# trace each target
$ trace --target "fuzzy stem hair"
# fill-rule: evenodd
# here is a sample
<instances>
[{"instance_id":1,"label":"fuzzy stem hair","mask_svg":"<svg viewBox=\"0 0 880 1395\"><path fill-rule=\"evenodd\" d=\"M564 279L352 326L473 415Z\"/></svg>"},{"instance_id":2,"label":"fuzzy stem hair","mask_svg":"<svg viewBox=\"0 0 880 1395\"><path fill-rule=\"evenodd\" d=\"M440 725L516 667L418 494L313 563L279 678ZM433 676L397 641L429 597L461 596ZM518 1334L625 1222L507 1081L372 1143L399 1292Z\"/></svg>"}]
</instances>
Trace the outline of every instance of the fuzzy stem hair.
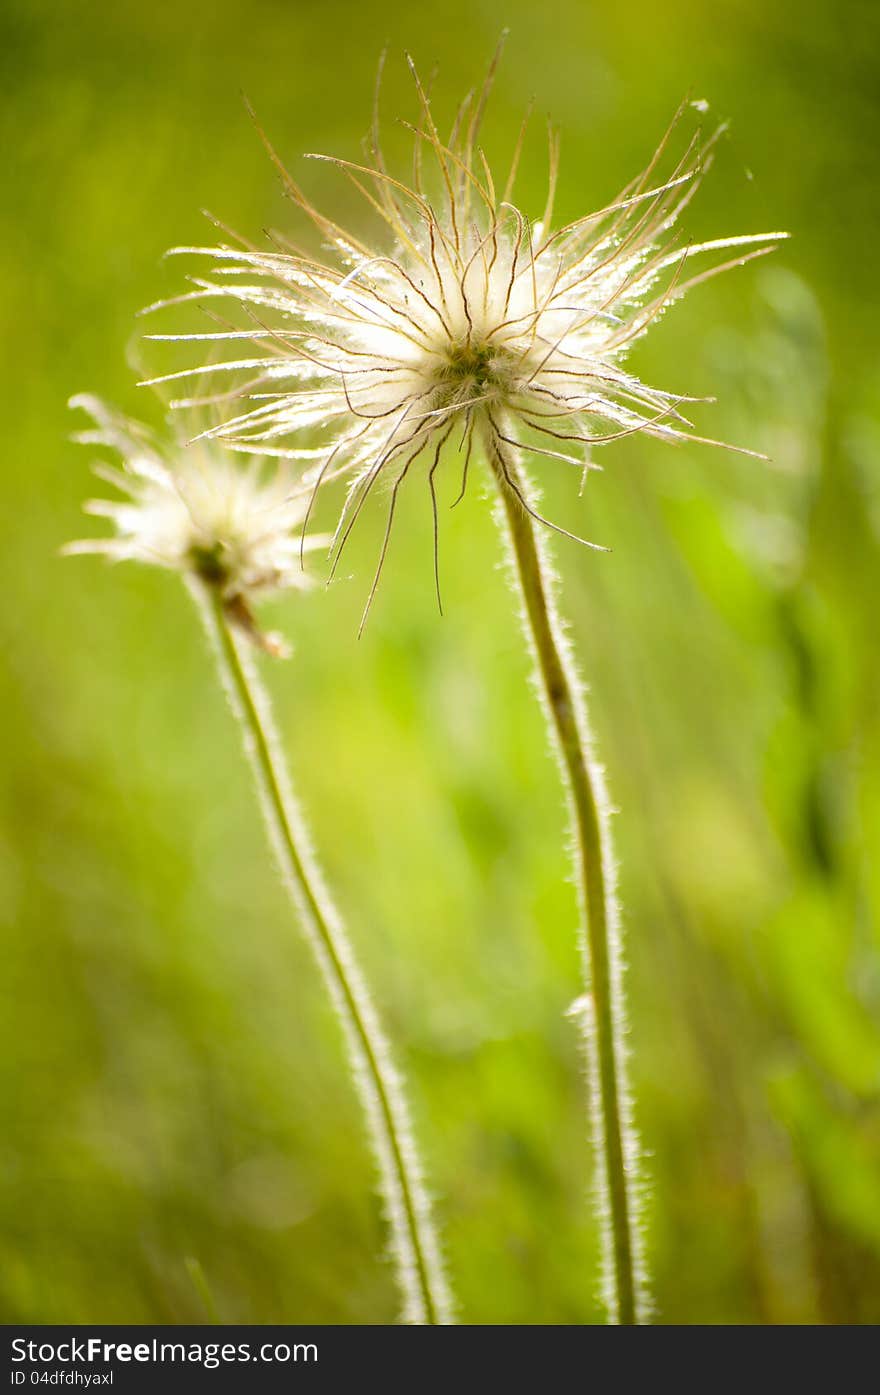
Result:
<instances>
[{"instance_id":1,"label":"fuzzy stem hair","mask_svg":"<svg viewBox=\"0 0 880 1395\"><path fill-rule=\"evenodd\" d=\"M509 538L513 572L522 598L522 620L536 668L552 744L558 756L568 796L581 920L578 938L585 994L575 1007L584 1031L602 1251L602 1294L610 1322L628 1326L646 1320L647 1300L638 1211L640 1198L639 1159L626 1077L625 1006L615 861L612 850L608 800L603 773L595 760L584 692L564 632L555 597L555 579L545 546L526 507L532 508L532 487L495 431L487 433L487 456L500 490L502 520Z\"/></svg>"},{"instance_id":2,"label":"fuzzy stem hair","mask_svg":"<svg viewBox=\"0 0 880 1395\"><path fill-rule=\"evenodd\" d=\"M284 885L315 958L343 1032L353 1076L378 1167L381 1192L390 1233L390 1245L402 1302L401 1321L412 1324L447 1324L454 1320L428 1193L425 1186L401 1079L340 919L323 883L293 791L267 694L257 671L251 643L236 628L219 593L196 581L192 584L218 663L222 682L241 729L245 751L257 786L264 819Z\"/></svg>"}]
</instances>

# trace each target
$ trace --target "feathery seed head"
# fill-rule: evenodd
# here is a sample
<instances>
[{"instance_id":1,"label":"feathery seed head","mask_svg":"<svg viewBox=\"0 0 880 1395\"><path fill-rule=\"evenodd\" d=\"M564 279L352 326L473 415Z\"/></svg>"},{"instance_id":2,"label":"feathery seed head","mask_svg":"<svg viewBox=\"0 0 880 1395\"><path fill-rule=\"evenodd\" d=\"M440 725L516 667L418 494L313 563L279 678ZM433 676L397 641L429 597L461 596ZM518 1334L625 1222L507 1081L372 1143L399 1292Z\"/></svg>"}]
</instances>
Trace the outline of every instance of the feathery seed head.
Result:
<instances>
[{"instance_id":1,"label":"feathery seed head","mask_svg":"<svg viewBox=\"0 0 880 1395\"><path fill-rule=\"evenodd\" d=\"M516 461L522 451L587 469L594 447L639 431L668 441L697 440L682 410L687 397L643 384L623 366L627 351L664 310L699 281L772 250L781 234L771 233L681 245L674 229L709 166L716 138L694 137L676 162L667 156L675 121L645 170L607 206L554 230L552 218L558 159L558 137L550 134L550 189L542 218L533 222L510 201L524 132L500 192L478 141L495 68L494 60L481 90L463 101L447 141L438 132L428 97L411 63L420 110L411 183L390 175L382 153L375 114L365 164L332 158L386 225L382 246L371 247L316 209L267 143L287 193L320 234L325 251L315 256L273 234L270 251L248 244L174 249L210 258L212 270L183 298L240 310L243 329L219 317L217 332L153 338L254 343L250 354L164 376L161 382L205 372L238 376L240 406L212 433L235 450L266 451L303 463L303 481L314 491L342 474L352 481L335 539L336 561L368 496L380 478L392 483L385 538L370 601L383 563L399 488L418 461L426 465L436 528L435 473L448 438L463 453L462 493L475 440L485 452L501 486L520 494ZM691 260L732 248L732 256L689 275ZM324 447L300 444L317 435Z\"/></svg>"},{"instance_id":2,"label":"feathery seed head","mask_svg":"<svg viewBox=\"0 0 880 1395\"><path fill-rule=\"evenodd\" d=\"M146 426L126 419L90 394L71 398L71 406L85 410L95 421L95 429L76 434L77 441L111 448L122 460L122 470L98 463L94 472L122 492L121 500L89 500L85 511L111 519L114 536L73 542L64 549L66 553L101 553L113 560L131 559L176 571L220 594L228 616L255 641L274 654L284 651L279 638L259 631L250 606L259 595L309 584L301 563L301 552L321 545L322 539L303 542L300 535L305 508L303 496L296 493L287 468L275 461L270 474L258 459L245 468L211 442L158 441Z\"/></svg>"}]
</instances>

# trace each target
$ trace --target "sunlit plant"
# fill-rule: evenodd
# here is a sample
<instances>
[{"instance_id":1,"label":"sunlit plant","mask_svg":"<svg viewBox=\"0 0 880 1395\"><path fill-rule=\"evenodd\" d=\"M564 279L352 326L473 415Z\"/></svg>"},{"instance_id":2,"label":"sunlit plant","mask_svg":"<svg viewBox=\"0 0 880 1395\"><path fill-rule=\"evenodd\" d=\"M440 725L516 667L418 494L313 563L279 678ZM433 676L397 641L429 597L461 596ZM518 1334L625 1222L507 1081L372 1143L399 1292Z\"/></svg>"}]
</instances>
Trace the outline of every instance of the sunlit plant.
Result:
<instances>
[{"instance_id":1,"label":"sunlit plant","mask_svg":"<svg viewBox=\"0 0 880 1395\"><path fill-rule=\"evenodd\" d=\"M467 492L473 459L481 457L495 482L528 642L539 673L549 731L568 788L580 901L584 993L578 1004L587 1039L591 1117L602 1233L604 1299L611 1322L643 1321L649 1306L639 1223L640 1167L627 1084L619 910L604 777L594 755L583 691L556 607L555 584L542 532L577 535L542 516L531 471L548 462L569 464L580 474L595 467L594 448L640 433L665 442L704 442L686 417L690 397L644 383L625 366L626 353L662 312L698 282L773 250L776 232L684 244L675 228L709 166L718 132L705 139L697 132L674 157L675 122L644 170L605 206L558 227L553 220L559 138L551 131L547 205L535 220L512 201L525 125L501 180L492 172L479 140L496 62L480 90L468 94L454 116L451 135L441 136L428 94L411 63L418 104L412 172L405 179L391 172L382 153L377 106L364 161L324 156L352 182L385 229L378 241L344 228L314 205L266 140L288 195L319 237L310 249L274 233L262 248L240 238L219 246L176 248L175 252L206 258L211 270L193 276L194 288L173 302L200 301L217 321L209 332L151 336L235 347L227 357L163 376L161 382L209 373L217 376L212 400L223 403L221 420L204 434L241 453L271 453L297 466L308 519L319 490L342 475L350 484L331 547L332 574L370 494L383 482L388 485L385 529L361 624L366 621L387 557L400 489L418 474L427 480L433 510L436 570L438 523L436 474L452 456L461 474L457 503Z\"/></svg>"},{"instance_id":2,"label":"sunlit plant","mask_svg":"<svg viewBox=\"0 0 880 1395\"><path fill-rule=\"evenodd\" d=\"M316 960L345 1037L349 1061L378 1167L404 1322L443 1323L451 1321L451 1304L431 1210L401 1080L343 926L322 879L293 790L269 702L253 658L258 647L275 655L286 652L280 636L262 631L254 607L263 595L307 586L302 557L323 542L301 538L305 503L295 496L289 469L284 463L254 460L245 468L208 442L189 447L175 432L159 440L146 427L126 419L95 398L83 394L71 402L91 415L96 427L77 434L81 442L111 449L122 459L122 469L100 462L95 472L123 497L90 501L86 510L111 520L113 535L71 543L67 553L100 553L113 560L131 559L173 570L185 579L201 613L255 780L264 818L283 882Z\"/></svg>"}]
</instances>

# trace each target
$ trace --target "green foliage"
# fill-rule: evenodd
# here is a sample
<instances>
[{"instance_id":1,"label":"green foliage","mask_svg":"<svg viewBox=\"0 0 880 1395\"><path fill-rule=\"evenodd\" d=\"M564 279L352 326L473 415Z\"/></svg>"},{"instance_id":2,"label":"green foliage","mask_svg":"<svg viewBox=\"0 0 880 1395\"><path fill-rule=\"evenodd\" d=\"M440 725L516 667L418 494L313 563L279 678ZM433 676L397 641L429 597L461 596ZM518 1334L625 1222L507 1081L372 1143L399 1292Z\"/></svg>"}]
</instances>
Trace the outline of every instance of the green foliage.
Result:
<instances>
[{"instance_id":1,"label":"green foliage","mask_svg":"<svg viewBox=\"0 0 880 1395\"><path fill-rule=\"evenodd\" d=\"M555 549L614 796L628 939L635 1088L654 1181L650 1241L660 1320L678 1322L864 1322L880 1320L880 857L880 658L880 457L875 284L878 9L868 3L664 5L445 6L443 12L333 1L317 6L219 0L140 7L11 1L2 18L4 210L0 217L0 313L6 350L2 532L0 859L0 1315L7 1321L388 1321L396 1304L357 1110L308 953L290 931L233 728L178 578L55 556L60 543L83 533L84 452L67 444L69 393L95 389L139 416L155 410L122 359L138 307L181 288L181 266L160 263L166 246L208 238L201 205L248 234L295 224L237 96L243 87L300 179L350 217L356 194L298 152L321 148L357 158L381 39L440 65L435 101L450 112L508 22L513 30L489 124L489 155L509 153L530 95L562 126L561 217L604 204L643 163L684 92L706 97L733 128L692 215L697 237L786 226L796 236L774 259L697 290L634 354L650 382L719 399L694 410L700 431L769 452L772 465L703 448L629 440L607 450L586 485L552 461L543 475L548 513L614 550ZM578 990L563 807L505 586L490 512L476 490L450 514L460 481L453 467L440 476L444 619L435 612L428 488L409 491L365 638L354 637L383 528L378 508L354 534L344 576L327 591L270 607L296 652L267 675L320 848L397 1051L406 1064L464 1318L488 1323L596 1320L580 1063L568 1006ZM546 165L537 123L523 160L519 200L540 213ZM403 64L389 62L386 113L410 101ZM404 137L388 120L391 156Z\"/></svg>"}]
</instances>

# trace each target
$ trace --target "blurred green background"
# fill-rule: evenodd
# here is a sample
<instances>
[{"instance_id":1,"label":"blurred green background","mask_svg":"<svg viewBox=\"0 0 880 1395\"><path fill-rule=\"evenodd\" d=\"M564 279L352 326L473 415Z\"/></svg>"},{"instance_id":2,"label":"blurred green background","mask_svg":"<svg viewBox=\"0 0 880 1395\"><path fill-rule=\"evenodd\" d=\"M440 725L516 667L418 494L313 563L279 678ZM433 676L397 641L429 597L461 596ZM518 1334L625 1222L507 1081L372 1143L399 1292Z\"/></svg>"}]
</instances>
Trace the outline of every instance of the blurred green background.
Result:
<instances>
[{"instance_id":1,"label":"blurred green background","mask_svg":"<svg viewBox=\"0 0 880 1395\"><path fill-rule=\"evenodd\" d=\"M271 868L243 760L191 607L174 576L56 556L62 542L97 527L78 512L91 487L88 453L68 443L71 392L96 390L136 415L157 410L124 361L139 306L182 287L183 265L160 260L167 246L211 237L201 206L248 233L296 224L240 103L243 88L299 178L346 215L354 197L329 171L300 163L302 149L359 155L380 46L391 45L385 111L412 110L401 50L439 68L435 103L443 114L479 76L504 24L512 30L488 129L489 151L504 159L530 96L562 126L561 218L604 204L644 163L682 96L705 97L732 128L688 225L700 237L786 226L795 236L776 257L701 288L651 333L630 362L651 383L719 397L698 413L701 430L768 451L774 463L636 439L607 450L582 499L561 466L542 473L550 514L614 548L607 556L560 545L557 557L618 813L638 1116L652 1176L649 1245L661 1322L868 1322L880 1319L880 946L878 940L880 793L880 372L876 342L880 11L873 2L545 4L221 0L121 5L5 0L2 17L4 191L0 241L3 419L0 911L0 1316L7 1321L391 1321L396 1302L360 1121L337 1034ZM445 618L433 599L427 490L409 497L367 635L354 637L384 519L376 508L354 538L345 577L328 592L267 607L297 651L267 674L319 846L409 1080L464 1320L497 1323L597 1321L578 1042L565 1010L579 991L562 800L526 669L487 500L476 491L442 526ZM528 212L543 206L545 154L537 122L518 193Z\"/></svg>"}]
</instances>

